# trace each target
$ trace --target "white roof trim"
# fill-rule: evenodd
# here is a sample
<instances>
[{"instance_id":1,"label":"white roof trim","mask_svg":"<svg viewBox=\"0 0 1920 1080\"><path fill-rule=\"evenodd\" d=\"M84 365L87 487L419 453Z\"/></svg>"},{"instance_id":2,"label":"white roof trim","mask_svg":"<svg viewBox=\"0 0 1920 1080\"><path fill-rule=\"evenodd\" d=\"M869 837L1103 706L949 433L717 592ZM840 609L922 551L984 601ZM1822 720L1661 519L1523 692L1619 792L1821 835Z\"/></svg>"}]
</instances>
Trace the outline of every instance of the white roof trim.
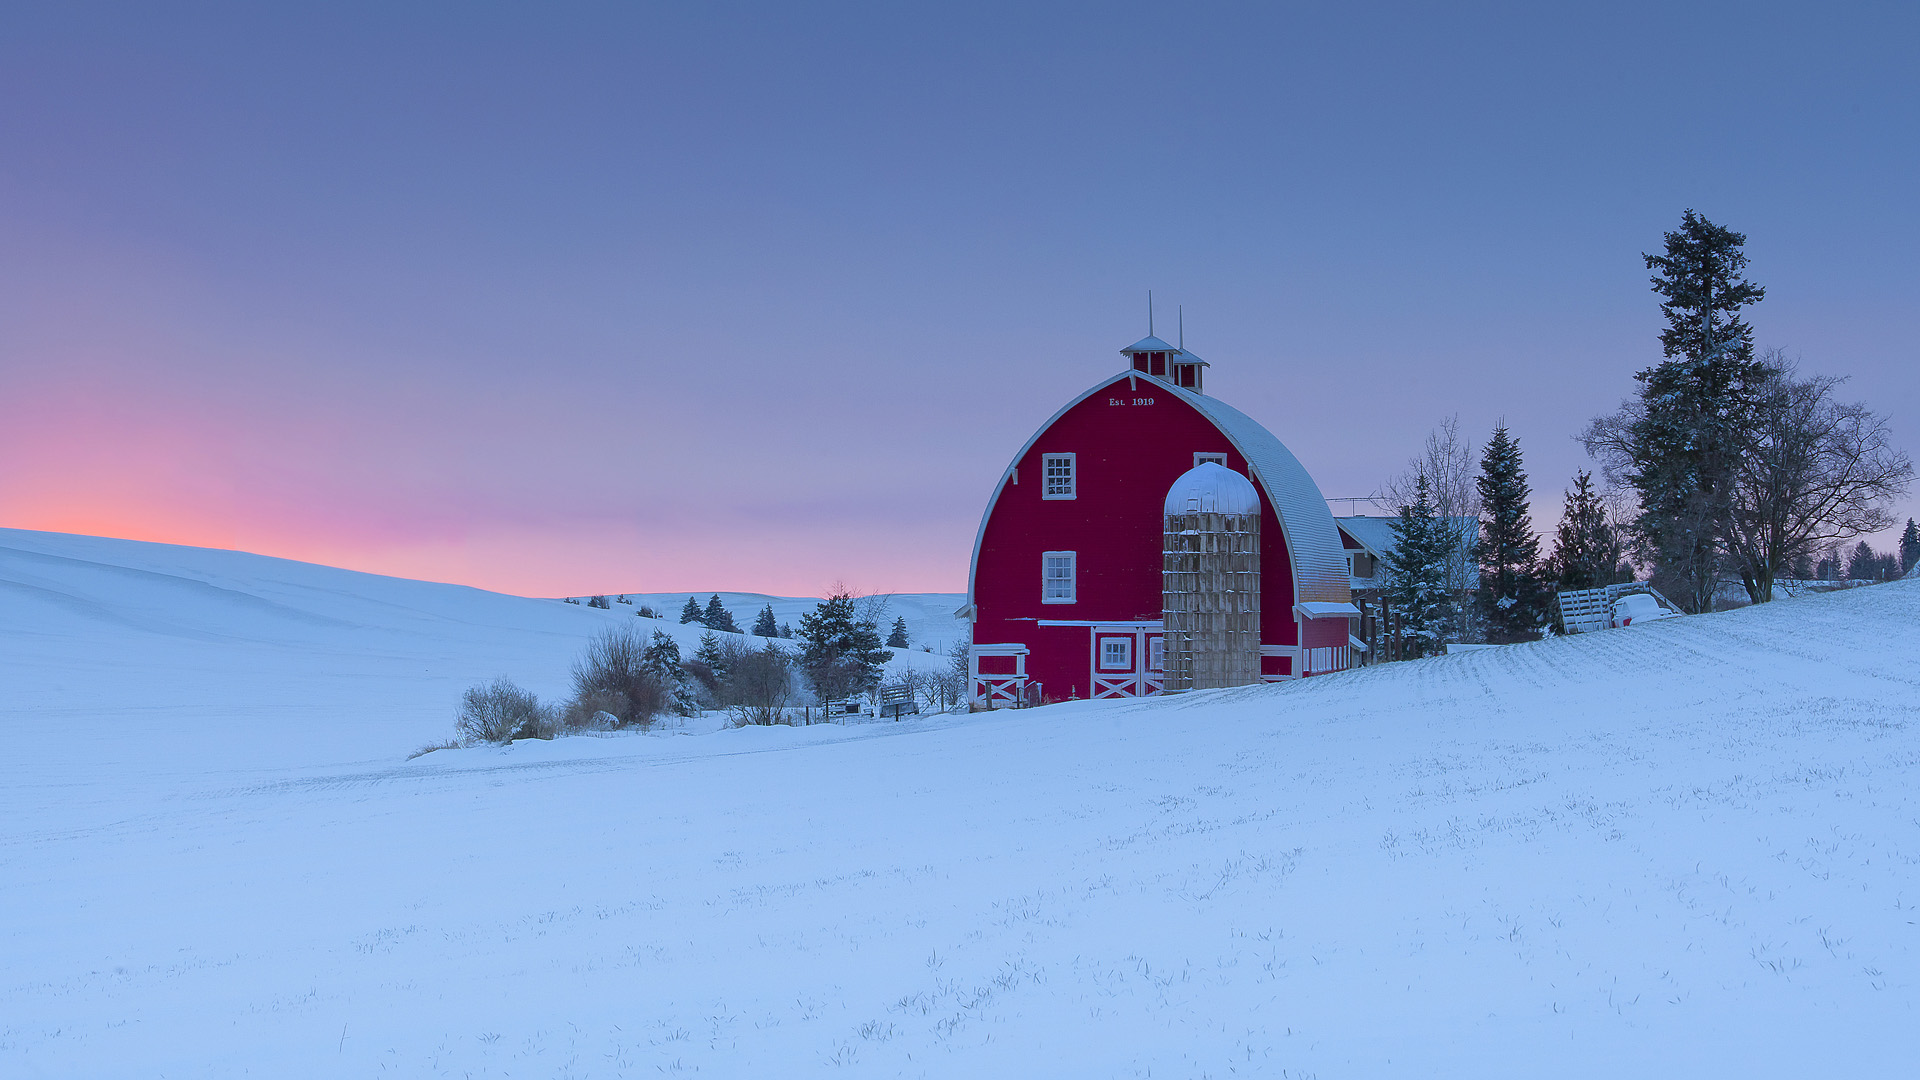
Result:
<instances>
[{"instance_id":1,"label":"white roof trim","mask_svg":"<svg viewBox=\"0 0 1920 1080\"><path fill-rule=\"evenodd\" d=\"M1335 603L1325 602L1300 602L1293 607L1297 615L1308 619L1321 618L1350 618L1360 616L1360 611L1350 602Z\"/></svg>"}]
</instances>

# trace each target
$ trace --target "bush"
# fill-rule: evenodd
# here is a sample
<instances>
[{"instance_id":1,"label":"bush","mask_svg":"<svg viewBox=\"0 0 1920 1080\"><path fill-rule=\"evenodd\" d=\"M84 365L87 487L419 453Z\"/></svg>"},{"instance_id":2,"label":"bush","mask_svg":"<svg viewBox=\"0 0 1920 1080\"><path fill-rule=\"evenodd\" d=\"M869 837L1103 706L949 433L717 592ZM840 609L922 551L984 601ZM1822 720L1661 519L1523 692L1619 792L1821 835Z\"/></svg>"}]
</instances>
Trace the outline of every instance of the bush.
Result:
<instances>
[{"instance_id":1,"label":"bush","mask_svg":"<svg viewBox=\"0 0 1920 1080\"><path fill-rule=\"evenodd\" d=\"M504 743L523 738L553 738L557 722L551 709L542 705L534 694L519 687L503 675L489 684L470 687L465 693L456 718L456 730L462 741Z\"/></svg>"},{"instance_id":2,"label":"bush","mask_svg":"<svg viewBox=\"0 0 1920 1080\"><path fill-rule=\"evenodd\" d=\"M575 696L561 711L558 722L562 731L569 733L592 730L612 730L623 725L622 717L631 709L624 695L607 691L597 691L583 696Z\"/></svg>"},{"instance_id":3,"label":"bush","mask_svg":"<svg viewBox=\"0 0 1920 1080\"><path fill-rule=\"evenodd\" d=\"M787 651L769 641L759 650L741 650L741 655L731 663L730 678L726 688L729 692L728 706L737 727L748 724L767 725L784 722L785 708L793 693L794 659Z\"/></svg>"},{"instance_id":4,"label":"bush","mask_svg":"<svg viewBox=\"0 0 1920 1080\"><path fill-rule=\"evenodd\" d=\"M646 725L667 708L671 689L648 667L646 652L647 642L634 629L624 628L605 630L592 640L573 670L574 703L567 709L570 721L583 715L590 720L594 713L604 712L616 718L617 726Z\"/></svg>"},{"instance_id":5,"label":"bush","mask_svg":"<svg viewBox=\"0 0 1920 1080\"><path fill-rule=\"evenodd\" d=\"M605 610L610 610L610 604L608 596L603 595L591 597L587 602L587 606Z\"/></svg>"}]
</instances>

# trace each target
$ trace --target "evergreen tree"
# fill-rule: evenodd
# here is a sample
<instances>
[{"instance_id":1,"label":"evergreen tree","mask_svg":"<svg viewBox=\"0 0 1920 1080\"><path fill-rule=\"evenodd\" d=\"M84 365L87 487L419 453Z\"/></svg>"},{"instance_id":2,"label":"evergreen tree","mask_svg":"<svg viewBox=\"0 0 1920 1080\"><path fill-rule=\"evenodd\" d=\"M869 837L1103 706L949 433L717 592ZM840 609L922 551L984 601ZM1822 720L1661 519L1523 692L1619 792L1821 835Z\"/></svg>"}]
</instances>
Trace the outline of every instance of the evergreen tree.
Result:
<instances>
[{"instance_id":1,"label":"evergreen tree","mask_svg":"<svg viewBox=\"0 0 1920 1080\"><path fill-rule=\"evenodd\" d=\"M698 621L712 630L731 633L740 633L739 629L730 613L723 607L717 594L712 594Z\"/></svg>"},{"instance_id":2,"label":"evergreen tree","mask_svg":"<svg viewBox=\"0 0 1920 1080\"><path fill-rule=\"evenodd\" d=\"M725 652L716 633L711 630L702 635L694 660L704 667L716 684L724 683L728 676L728 666Z\"/></svg>"},{"instance_id":3,"label":"evergreen tree","mask_svg":"<svg viewBox=\"0 0 1920 1080\"><path fill-rule=\"evenodd\" d=\"M1484 450L1477 484L1483 508L1480 537L1474 552L1480 568L1480 587L1476 598L1490 643L1503 644L1537 639L1546 620L1547 594L1540 577L1538 538L1532 528L1529 506L1530 488L1524 469L1520 445L1503 423L1497 427Z\"/></svg>"},{"instance_id":4,"label":"evergreen tree","mask_svg":"<svg viewBox=\"0 0 1920 1080\"><path fill-rule=\"evenodd\" d=\"M842 699L878 686L883 667L892 654L883 646L874 623L857 618L853 598L845 592L836 592L817 605L813 611L801 617L799 631L806 644L802 656L802 666L823 702Z\"/></svg>"},{"instance_id":5,"label":"evergreen tree","mask_svg":"<svg viewBox=\"0 0 1920 1080\"><path fill-rule=\"evenodd\" d=\"M642 656L642 668L664 685L671 685L683 679L685 674L681 665L681 654L677 642L663 631L655 630Z\"/></svg>"},{"instance_id":6,"label":"evergreen tree","mask_svg":"<svg viewBox=\"0 0 1920 1080\"><path fill-rule=\"evenodd\" d=\"M752 630L752 634L765 638L771 638L779 636L779 631L771 605L767 604L758 616Z\"/></svg>"},{"instance_id":7,"label":"evergreen tree","mask_svg":"<svg viewBox=\"0 0 1920 1080\"><path fill-rule=\"evenodd\" d=\"M1846 575L1847 580L1857 580L1872 581L1878 578L1877 556L1867 541L1861 540L1851 553L1847 564Z\"/></svg>"},{"instance_id":8,"label":"evergreen tree","mask_svg":"<svg viewBox=\"0 0 1920 1080\"><path fill-rule=\"evenodd\" d=\"M661 631L655 630L641 657L641 665L644 671L660 685L671 689L669 707L675 714L685 717L694 716L700 711L696 693L690 683L677 641Z\"/></svg>"},{"instance_id":9,"label":"evergreen tree","mask_svg":"<svg viewBox=\"0 0 1920 1080\"><path fill-rule=\"evenodd\" d=\"M1830 555L1820 559L1816 566L1816 579L1822 581L1833 581L1838 580L1839 570L1837 559Z\"/></svg>"},{"instance_id":10,"label":"evergreen tree","mask_svg":"<svg viewBox=\"0 0 1920 1080\"><path fill-rule=\"evenodd\" d=\"M1799 581L1815 580L1817 572L1811 553L1803 552L1797 556L1792 566L1792 573L1794 578Z\"/></svg>"},{"instance_id":11,"label":"evergreen tree","mask_svg":"<svg viewBox=\"0 0 1920 1080\"><path fill-rule=\"evenodd\" d=\"M1562 517L1556 533L1551 565L1561 588L1571 590L1590 589L1612 584L1623 551L1620 539L1608 521L1605 507L1598 493L1593 490L1591 473L1583 471L1577 475L1574 489L1565 492Z\"/></svg>"},{"instance_id":12,"label":"evergreen tree","mask_svg":"<svg viewBox=\"0 0 1920 1080\"><path fill-rule=\"evenodd\" d=\"M909 648L910 642L907 625L904 616L897 617L885 642L886 646L893 648Z\"/></svg>"},{"instance_id":13,"label":"evergreen tree","mask_svg":"<svg viewBox=\"0 0 1920 1080\"><path fill-rule=\"evenodd\" d=\"M1899 553L1900 569L1903 574L1911 571L1920 561L1920 530L1916 529L1915 519L1909 518L1899 542Z\"/></svg>"},{"instance_id":14,"label":"evergreen tree","mask_svg":"<svg viewBox=\"0 0 1920 1080\"><path fill-rule=\"evenodd\" d=\"M1751 327L1737 316L1741 308L1764 299L1764 288L1745 280L1744 237L1687 210L1680 230L1665 234L1665 255L1643 255L1668 325L1661 335L1664 361L1635 375L1641 384L1639 414L1629 423L1628 440L1632 466L1626 477L1638 491L1640 509L1635 528L1662 579L1672 582L1684 607L1693 612L1710 610L1721 572L1722 534L1732 503L1732 477L1747 442L1756 391L1767 371L1754 357Z\"/></svg>"},{"instance_id":15,"label":"evergreen tree","mask_svg":"<svg viewBox=\"0 0 1920 1080\"><path fill-rule=\"evenodd\" d=\"M1446 630L1451 624L1452 597L1447 590L1447 561L1455 555L1453 537L1434 511L1429 483L1424 475L1417 480L1415 502L1399 508L1398 517L1391 525L1396 545L1385 557L1388 576L1387 599L1398 622L1397 631L1402 657L1415 658L1444 652Z\"/></svg>"},{"instance_id":16,"label":"evergreen tree","mask_svg":"<svg viewBox=\"0 0 1920 1080\"><path fill-rule=\"evenodd\" d=\"M702 622L703 614L702 609L695 599L690 596L681 612L679 621L682 625Z\"/></svg>"},{"instance_id":17,"label":"evergreen tree","mask_svg":"<svg viewBox=\"0 0 1920 1080\"><path fill-rule=\"evenodd\" d=\"M791 639L794 634L790 623L782 623L779 628L779 632L778 636L783 639Z\"/></svg>"}]
</instances>

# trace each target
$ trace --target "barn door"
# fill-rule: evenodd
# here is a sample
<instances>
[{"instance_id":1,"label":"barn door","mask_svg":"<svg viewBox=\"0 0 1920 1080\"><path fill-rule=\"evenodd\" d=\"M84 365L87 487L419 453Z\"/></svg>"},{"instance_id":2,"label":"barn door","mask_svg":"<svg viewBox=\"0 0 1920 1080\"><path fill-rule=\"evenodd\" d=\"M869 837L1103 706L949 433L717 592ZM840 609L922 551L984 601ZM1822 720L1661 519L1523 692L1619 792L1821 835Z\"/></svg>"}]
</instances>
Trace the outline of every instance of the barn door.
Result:
<instances>
[{"instance_id":1,"label":"barn door","mask_svg":"<svg viewBox=\"0 0 1920 1080\"><path fill-rule=\"evenodd\" d=\"M1137 625L1096 626L1091 629L1091 697L1110 698L1145 696L1160 693L1163 687L1163 676L1160 668L1161 636L1156 623L1153 629Z\"/></svg>"}]
</instances>

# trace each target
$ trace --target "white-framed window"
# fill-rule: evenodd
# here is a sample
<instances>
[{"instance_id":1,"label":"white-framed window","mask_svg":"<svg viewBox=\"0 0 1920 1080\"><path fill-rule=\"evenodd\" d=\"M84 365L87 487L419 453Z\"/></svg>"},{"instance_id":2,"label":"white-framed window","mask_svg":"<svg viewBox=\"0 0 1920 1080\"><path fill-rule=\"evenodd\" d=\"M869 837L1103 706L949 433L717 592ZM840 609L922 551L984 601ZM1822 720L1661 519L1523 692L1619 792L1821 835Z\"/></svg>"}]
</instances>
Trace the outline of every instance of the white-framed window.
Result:
<instances>
[{"instance_id":1,"label":"white-framed window","mask_svg":"<svg viewBox=\"0 0 1920 1080\"><path fill-rule=\"evenodd\" d=\"M1193 457L1193 467L1197 467L1203 463L1210 462L1227 467L1227 454L1223 452L1194 452Z\"/></svg>"},{"instance_id":2,"label":"white-framed window","mask_svg":"<svg viewBox=\"0 0 1920 1080\"><path fill-rule=\"evenodd\" d=\"M1127 637L1106 637L1101 640L1101 669L1109 671L1132 671L1132 639Z\"/></svg>"},{"instance_id":3,"label":"white-framed window","mask_svg":"<svg viewBox=\"0 0 1920 1080\"><path fill-rule=\"evenodd\" d=\"M1071 500L1077 497L1077 480L1076 455L1072 453L1043 454L1043 499L1054 500Z\"/></svg>"},{"instance_id":4,"label":"white-framed window","mask_svg":"<svg viewBox=\"0 0 1920 1080\"><path fill-rule=\"evenodd\" d=\"M1071 551L1051 551L1043 553L1043 565L1042 602L1052 604L1070 604L1076 602L1076 553Z\"/></svg>"},{"instance_id":5,"label":"white-framed window","mask_svg":"<svg viewBox=\"0 0 1920 1080\"><path fill-rule=\"evenodd\" d=\"M1158 636L1148 638L1148 651L1149 655L1148 670L1156 672L1164 671L1164 639Z\"/></svg>"}]
</instances>

